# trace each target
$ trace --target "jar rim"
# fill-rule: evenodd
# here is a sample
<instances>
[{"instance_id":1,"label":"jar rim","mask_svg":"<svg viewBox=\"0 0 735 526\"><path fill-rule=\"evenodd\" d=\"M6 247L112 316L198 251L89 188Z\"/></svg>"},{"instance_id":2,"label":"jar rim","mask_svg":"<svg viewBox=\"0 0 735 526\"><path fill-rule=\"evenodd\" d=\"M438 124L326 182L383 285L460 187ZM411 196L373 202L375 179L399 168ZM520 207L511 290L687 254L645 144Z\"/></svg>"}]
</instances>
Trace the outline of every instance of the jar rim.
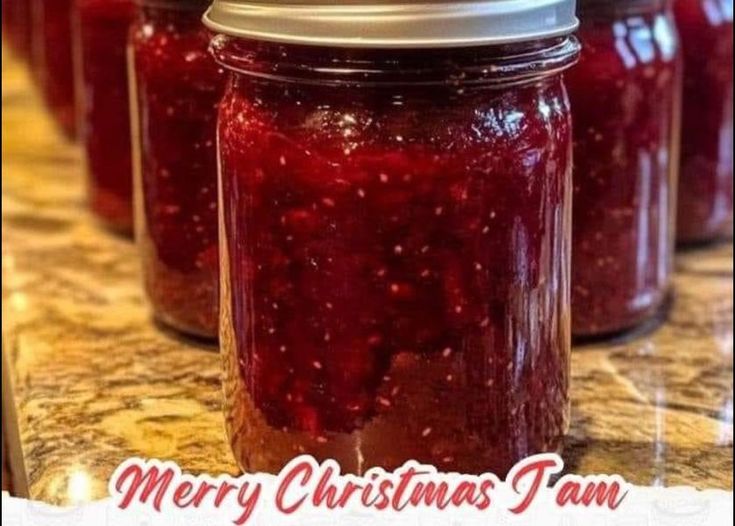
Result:
<instances>
[{"instance_id":1,"label":"jar rim","mask_svg":"<svg viewBox=\"0 0 735 526\"><path fill-rule=\"evenodd\" d=\"M452 2L433 0L284 0L215 0L203 17L205 25L214 32L247 39L316 46L359 48L435 48L480 46L532 41L572 34L578 27L579 22L576 16L576 0L463 0Z\"/></svg>"}]
</instances>

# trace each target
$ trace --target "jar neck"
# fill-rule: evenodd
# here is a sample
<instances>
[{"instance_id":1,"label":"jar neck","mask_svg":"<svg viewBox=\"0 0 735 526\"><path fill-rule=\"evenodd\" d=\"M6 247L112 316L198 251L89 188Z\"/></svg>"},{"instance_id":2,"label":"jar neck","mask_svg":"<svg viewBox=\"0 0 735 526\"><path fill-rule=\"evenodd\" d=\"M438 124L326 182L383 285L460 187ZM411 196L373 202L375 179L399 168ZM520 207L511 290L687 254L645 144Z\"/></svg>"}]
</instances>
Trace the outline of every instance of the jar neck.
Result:
<instances>
[{"instance_id":1,"label":"jar neck","mask_svg":"<svg viewBox=\"0 0 735 526\"><path fill-rule=\"evenodd\" d=\"M223 66L238 73L274 81L336 86L399 85L412 85L495 86L499 87L535 81L546 76L560 73L575 63L579 55L580 45L576 38L571 36L526 43L464 48L420 49L362 49L291 45L249 40L219 34L212 41L211 50L214 57Z\"/></svg>"},{"instance_id":2,"label":"jar neck","mask_svg":"<svg viewBox=\"0 0 735 526\"><path fill-rule=\"evenodd\" d=\"M610 18L633 15L638 15L651 14L668 10L673 4L673 0L578 0L578 12L583 24L586 19L606 18Z\"/></svg>"}]
</instances>

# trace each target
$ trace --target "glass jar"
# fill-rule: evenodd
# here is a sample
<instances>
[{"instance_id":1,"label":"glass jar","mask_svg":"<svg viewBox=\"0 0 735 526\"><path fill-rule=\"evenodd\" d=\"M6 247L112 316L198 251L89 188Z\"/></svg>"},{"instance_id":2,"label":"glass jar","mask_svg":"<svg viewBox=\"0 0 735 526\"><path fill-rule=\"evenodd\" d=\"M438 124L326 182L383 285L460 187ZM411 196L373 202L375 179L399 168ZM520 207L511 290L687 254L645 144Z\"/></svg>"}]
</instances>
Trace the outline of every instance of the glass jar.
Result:
<instances>
[{"instance_id":1,"label":"glass jar","mask_svg":"<svg viewBox=\"0 0 735 526\"><path fill-rule=\"evenodd\" d=\"M33 60L36 79L45 102L63 133L69 138L74 138L76 131L76 113L72 50L72 0L31 0L33 26L37 29L34 39Z\"/></svg>"},{"instance_id":2,"label":"glass jar","mask_svg":"<svg viewBox=\"0 0 735 526\"><path fill-rule=\"evenodd\" d=\"M685 67L683 127L677 238L680 242L687 243L709 241L732 234L733 190L733 0L677 0L674 5L677 24L681 35Z\"/></svg>"},{"instance_id":3,"label":"glass jar","mask_svg":"<svg viewBox=\"0 0 735 526\"><path fill-rule=\"evenodd\" d=\"M80 135L85 149L89 198L91 209L102 222L114 230L128 234L132 234L132 181L130 127L130 119L126 53L128 34L134 11L134 0L75 0L75 11L79 42L77 71L79 75L78 85L82 94L79 98L82 114Z\"/></svg>"},{"instance_id":4,"label":"glass jar","mask_svg":"<svg viewBox=\"0 0 735 526\"><path fill-rule=\"evenodd\" d=\"M162 2L158 0L139 0L138 15L132 31L131 45L137 121L135 146L139 157L136 172L139 208L137 223L146 290L157 317L172 327L189 334L216 338L218 330L218 264L216 126L217 106L224 90L225 73L208 52L210 34L200 20L209 2L205 0Z\"/></svg>"},{"instance_id":5,"label":"glass jar","mask_svg":"<svg viewBox=\"0 0 735 526\"><path fill-rule=\"evenodd\" d=\"M674 236L676 173L678 159L679 109L681 82L678 38L670 11L670 2L663 0L581 0L579 7L582 50L579 64L570 73L567 81L573 111L575 151L572 285L573 335L581 337L607 335L633 327L654 315L662 305L670 287Z\"/></svg>"},{"instance_id":6,"label":"glass jar","mask_svg":"<svg viewBox=\"0 0 735 526\"><path fill-rule=\"evenodd\" d=\"M494 2L482 2L493 16L473 26L487 30L489 43L474 34L455 36L454 14L468 5L439 3L431 18L442 27L431 42L423 38L425 4L403 16L398 36L373 33L356 44L348 33L369 26L359 9L350 12L355 28L328 24L317 45L307 45L312 22L304 22L305 35L275 35L266 28L253 28L253 34L270 35L268 40L243 40L238 18L228 24L227 6L215 3L206 21L220 32L211 46L218 61L234 72L220 108L218 139L220 156L222 289L221 344L225 361L226 420L235 456L245 470L276 471L300 452L338 460L346 471L360 473L375 465L393 469L412 458L449 471L502 473L526 455L559 450L568 425L571 121L562 73L575 59L579 48L573 37L573 2L562 37L538 37L509 44L496 34ZM273 16L287 31L299 26L298 13L273 8ZM319 21L323 2L310 2L307 10ZM505 29L516 30L507 17Z\"/></svg>"},{"instance_id":7,"label":"glass jar","mask_svg":"<svg viewBox=\"0 0 735 526\"><path fill-rule=\"evenodd\" d=\"M24 59L30 57L31 41L30 6L29 0L2 0L2 27L3 37L9 46L19 58Z\"/></svg>"}]
</instances>

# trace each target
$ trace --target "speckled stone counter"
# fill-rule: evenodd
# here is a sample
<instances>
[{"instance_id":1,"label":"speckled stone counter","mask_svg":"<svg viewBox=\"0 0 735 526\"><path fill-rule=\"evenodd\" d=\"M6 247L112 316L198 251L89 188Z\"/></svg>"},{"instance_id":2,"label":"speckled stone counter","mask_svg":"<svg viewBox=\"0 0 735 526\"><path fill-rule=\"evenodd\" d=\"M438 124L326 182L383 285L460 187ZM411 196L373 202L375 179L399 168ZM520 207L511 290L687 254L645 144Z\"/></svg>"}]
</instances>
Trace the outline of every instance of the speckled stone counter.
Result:
<instances>
[{"instance_id":1,"label":"speckled stone counter","mask_svg":"<svg viewBox=\"0 0 735 526\"><path fill-rule=\"evenodd\" d=\"M2 308L4 417L16 493L57 504L104 497L108 477L119 462L132 455L174 459L187 471L238 472L226 442L220 409L219 360L216 348L179 339L154 324L142 296L135 250L130 241L104 232L85 211L83 177L77 148L63 141L43 112L22 68L4 59L2 141ZM617 472L639 484L687 485L732 489L732 246L728 244L679 256L676 291L664 323L644 329L622 341L577 347L574 354L573 423L565 456L571 469L580 472Z\"/></svg>"}]
</instances>

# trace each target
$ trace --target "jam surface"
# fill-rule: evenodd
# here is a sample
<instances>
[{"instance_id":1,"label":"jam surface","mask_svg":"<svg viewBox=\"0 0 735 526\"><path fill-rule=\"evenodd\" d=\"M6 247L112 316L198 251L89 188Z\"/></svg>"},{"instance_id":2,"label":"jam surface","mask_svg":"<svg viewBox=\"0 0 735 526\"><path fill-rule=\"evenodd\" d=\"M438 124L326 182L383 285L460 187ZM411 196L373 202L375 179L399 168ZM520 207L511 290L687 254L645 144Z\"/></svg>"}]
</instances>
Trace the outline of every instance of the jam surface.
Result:
<instances>
[{"instance_id":1,"label":"jam surface","mask_svg":"<svg viewBox=\"0 0 735 526\"><path fill-rule=\"evenodd\" d=\"M203 337L216 337L218 330L218 265L216 128L217 106L224 90L225 73L208 52L210 35L200 21L207 2L197 1L179 2L176 7L144 4L132 32L139 128L137 135L140 158L139 174L142 205L139 234L146 288L157 318L184 332Z\"/></svg>"},{"instance_id":2,"label":"jam surface","mask_svg":"<svg viewBox=\"0 0 735 526\"><path fill-rule=\"evenodd\" d=\"M570 217L571 131L568 100L559 75L536 77L536 83L490 89L487 79L477 83L461 80L470 69L489 75L490 63L465 70L460 64L483 54L454 51L444 58L424 54L390 57L376 66L373 57L355 57L345 66L322 50L276 48L266 56L280 57L276 63L249 53L245 45L223 39L213 45L221 62L233 67L247 63L252 75L234 74L220 109L219 139L221 160L223 259L221 343L226 363L227 424L236 457L244 469L276 471L299 452L338 459L346 471L362 472L373 465L393 469L412 458L449 470L505 473L513 463L529 454L559 450L568 423L569 331L568 281ZM356 83L351 75L333 82L313 72L344 71L364 70ZM362 82L388 63L398 67L381 76L404 82ZM293 80L273 77L312 62L315 66ZM416 85L436 65L441 64L436 84Z\"/></svg>"},{"instance_id":3,"label":"jam surface","mask_svg":"<svg viewBox=\"0 0 735 526\"><path fill-rule=\"evenodd\" d=\"M65 135L72 139L76 133L76 119L75 92L72 53L72 0L32 0L33 22L36 31L33 62L36 73L35 75L46 103L56 121Z\"/></svg>"},{"instance_id":4,"label":"jam surface","mask_svg":"<svg viewBox=\"0 0 735 526\"><path fill-rule=\"evenodd\" d=\"M129 107L126 52L128 32L134 11L134 0L76 0L76 15L78 19L80 46L80 62L78 70L81 75L80 84L83 88L82 113L83 117L81 135L86 152L89 197L92 210L105 224L115 230L126 233L132 233L132 176Z\"/></svg>"},{"instance_id":5,"label":"jam surface","mask_svg":"<svg viewBox=\"0 0 735 526\"><path fill-rule=\"evenodd\" d=\"M682 149L679 191L677 236L679 241L687 243L707 241L732 234L733 186L733 0L678 0L675 4L676 19L681 37L685 64Z\"/></svg>"},{"instance_id":6,"label":"jam surface","mask_svg":"<svg viewBox=\"0 0 735 526\"><path fill-rule=\"evenodd\" d=\"M676 32L662 2L657 0L621 2L638 8L634 11L627 10L625 5L609 8L610 3L582 2L580 38L583 46L579 64L568 73L567 80L573 112L575 145L572 284L573 332L576 336L595 336L617 332L634 326L656 313L664 301L669 286L672 261L675 184L680 73Z\"/></svg>"}]
</instances>

